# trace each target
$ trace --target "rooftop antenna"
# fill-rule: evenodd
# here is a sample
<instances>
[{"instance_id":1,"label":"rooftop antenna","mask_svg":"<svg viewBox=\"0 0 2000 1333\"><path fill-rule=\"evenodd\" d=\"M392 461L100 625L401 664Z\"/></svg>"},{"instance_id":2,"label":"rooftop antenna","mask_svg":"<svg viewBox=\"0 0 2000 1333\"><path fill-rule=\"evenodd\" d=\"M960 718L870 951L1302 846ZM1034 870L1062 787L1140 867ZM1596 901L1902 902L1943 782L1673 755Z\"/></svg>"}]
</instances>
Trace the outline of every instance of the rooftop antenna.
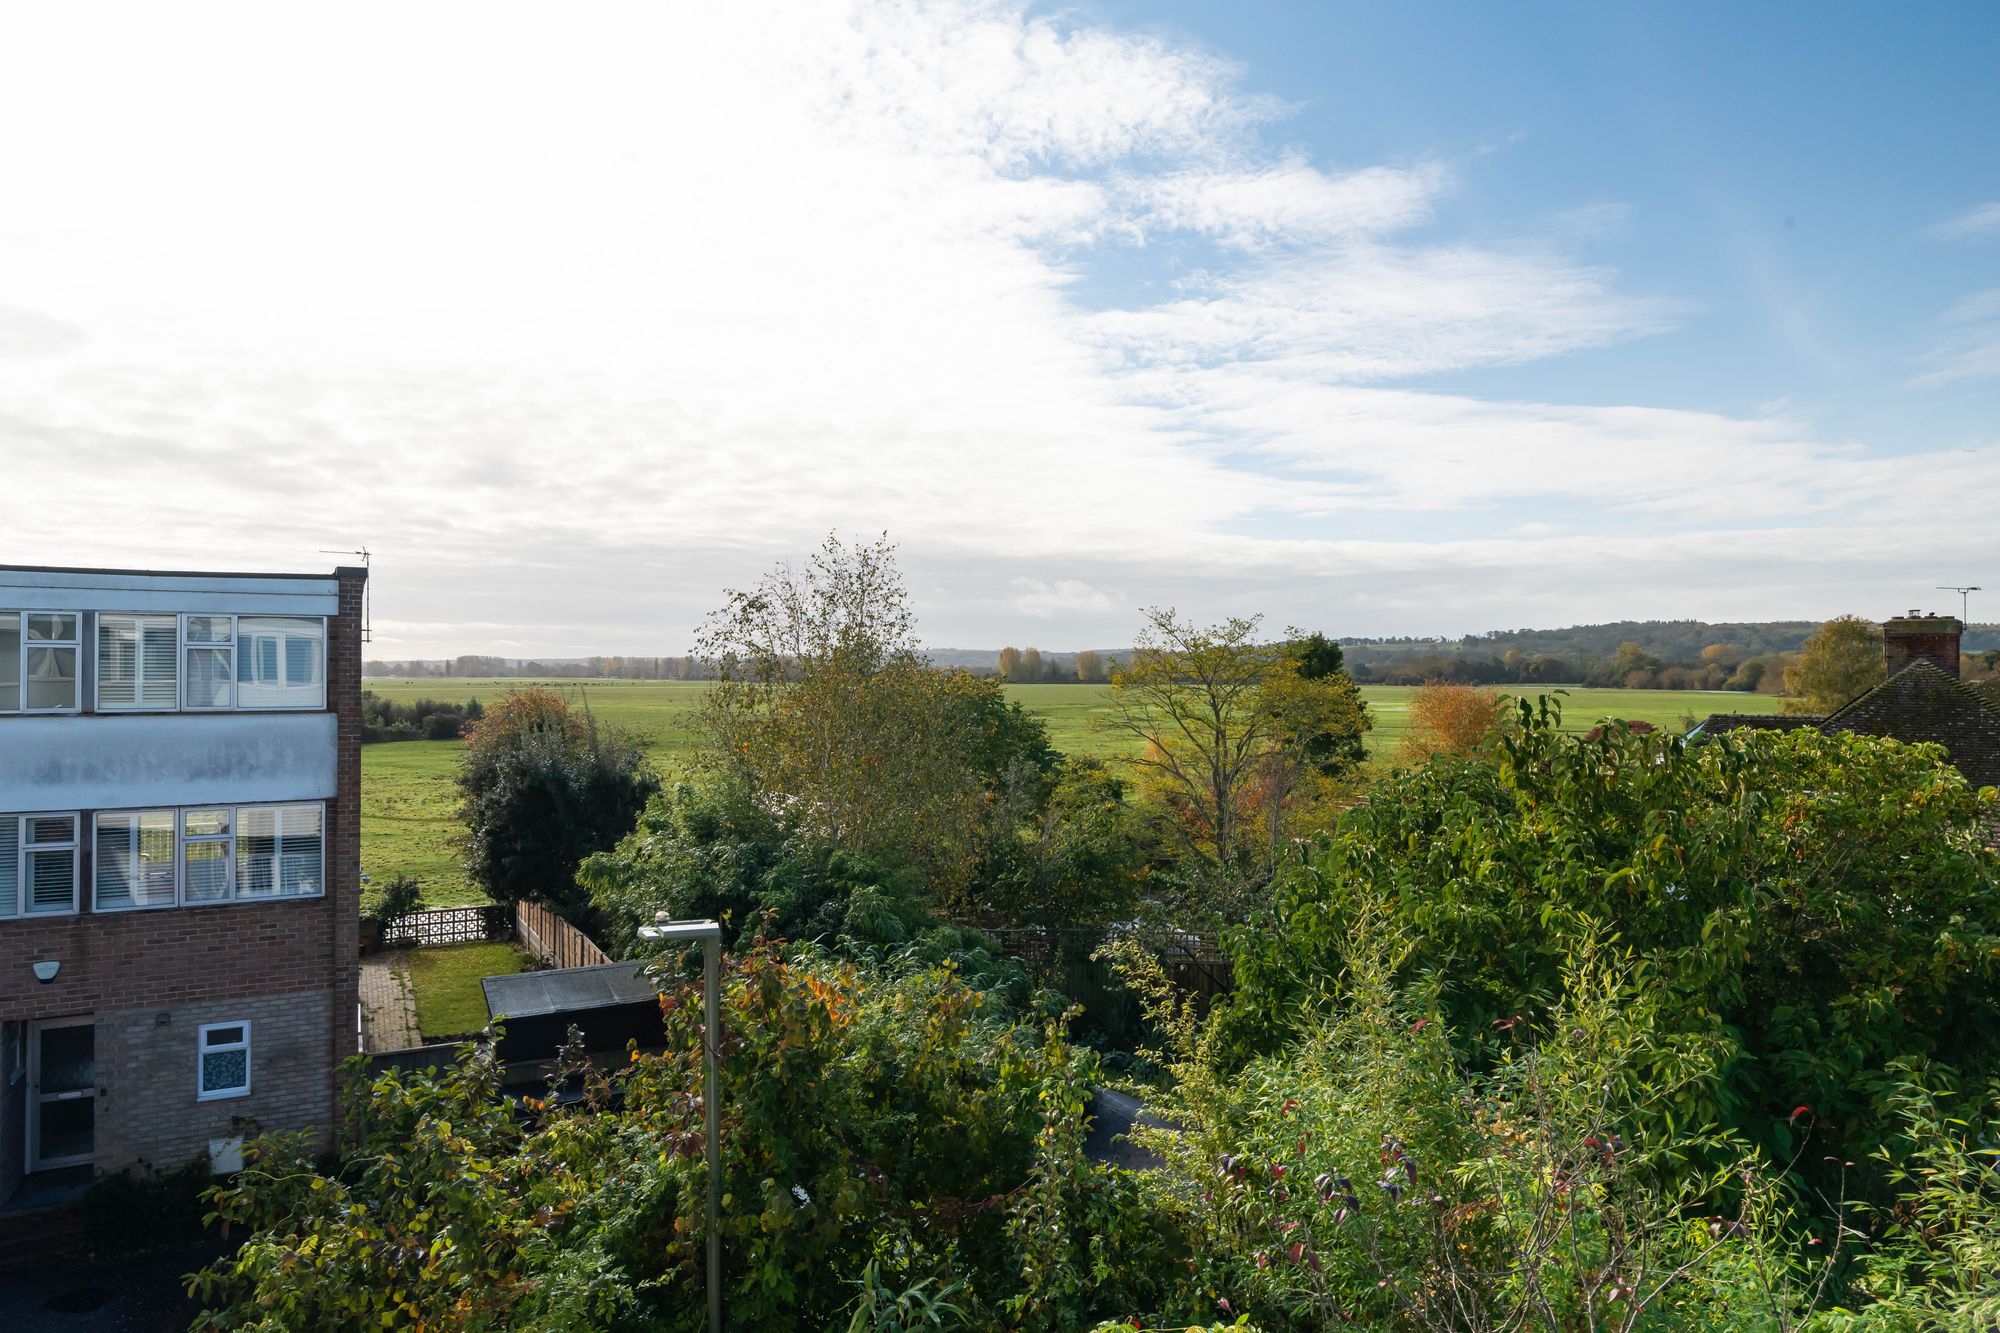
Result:
<instances>
[{"instance_id":1,"label":"rooftop antenna","mask_svg":"<svg viewBox=\"0 0 2000 1333\"><path fill-rule=\"evenodd\" d=\"M1937 585L1936 590L1951 591L1957 592L1961 595L1962 603L1961 621L1966 625L1970 624L1967 614L1969 607L1969 592L1984 590L1978 585Z\"/></svg>"},{"instance_id":2,"label":"rooftop antenna","mask_svg":"<svg viewBox=\"0 0 2000 1333\"><path fill-rule=\"evenodd\" d=\"M364 607L361 643L372 642L372 576L364 585ZM364 547L352 550L319 549L318 554L336 554L355 555L361 558L364 568L370 568L370 552Z\"/></svg>"}]
</instances>

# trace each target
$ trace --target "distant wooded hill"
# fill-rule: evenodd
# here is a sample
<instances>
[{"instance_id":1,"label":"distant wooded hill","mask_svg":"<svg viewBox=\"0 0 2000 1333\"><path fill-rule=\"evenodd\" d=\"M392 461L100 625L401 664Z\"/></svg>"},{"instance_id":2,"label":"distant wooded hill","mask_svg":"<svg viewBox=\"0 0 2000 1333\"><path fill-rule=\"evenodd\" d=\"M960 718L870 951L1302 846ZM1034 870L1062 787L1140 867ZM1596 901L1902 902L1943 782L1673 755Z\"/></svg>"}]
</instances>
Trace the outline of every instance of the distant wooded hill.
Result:
<instances>
[{"instance_id":1,"label":"distant wooded hill","mask_svg":"<svg viewBox=\"0 0 2000 1333\"><path fill-rule=\"evenodd\" d=\"M1359 682L1396 684L1441 679L1478 683L1573 683L1685 689L1696 688L1779 691L1783 668L1818 625L1818 621L1720 622L1659 620L1618 622L1553 629L1498 630L1454 638L1341 636L1349 670ZM699 680L709 677L704 664L693 657L622 655L540 660L469 654L450 660L368 661L364 673L370 676ZM1131 652L1128 647L1078 651L939 648L927 652L934 665L1029 682L1099 681ZM1990 674L2000 662L2000 623L1969 626L1963 641L1970 674Z\"/></svg>"}]
</instances>

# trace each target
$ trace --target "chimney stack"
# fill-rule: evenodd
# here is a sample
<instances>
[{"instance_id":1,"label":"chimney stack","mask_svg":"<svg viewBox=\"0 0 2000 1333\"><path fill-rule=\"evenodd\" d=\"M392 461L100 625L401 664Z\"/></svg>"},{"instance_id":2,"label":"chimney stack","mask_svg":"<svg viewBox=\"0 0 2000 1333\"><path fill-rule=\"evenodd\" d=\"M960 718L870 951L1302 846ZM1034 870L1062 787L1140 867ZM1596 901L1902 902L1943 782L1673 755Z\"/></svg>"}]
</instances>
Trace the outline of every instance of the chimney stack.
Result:
<instances>
[{"instance_id":1,"label":"chimney stack","mask_svg":"<svg viewBox=\"0 0 2000 1333\"><path fill-rule=\"evenodd\" d=\"M1929 660L1957 679L1960 674L1960 646L1963 624L1958 618L1933 612L1926 614L1912 608L1907 615L1894 617L1882 624L1884 657L1887 674L1893 676L1918 659Z\"/></svg>"}]
</instances>

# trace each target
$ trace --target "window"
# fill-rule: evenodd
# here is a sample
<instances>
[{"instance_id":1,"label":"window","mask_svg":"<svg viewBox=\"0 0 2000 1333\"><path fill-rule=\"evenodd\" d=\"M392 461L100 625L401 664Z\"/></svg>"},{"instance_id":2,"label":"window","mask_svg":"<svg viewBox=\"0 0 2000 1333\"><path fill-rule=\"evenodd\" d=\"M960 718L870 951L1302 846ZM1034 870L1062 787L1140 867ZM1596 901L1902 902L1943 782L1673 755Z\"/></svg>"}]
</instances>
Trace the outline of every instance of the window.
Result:
<instances>
[{"instance_id":1,"label":"window","mask_svg":"<svg viewBox=\"0 0 2000 1333\"><path fill-rule=\"evenodd\" d=\"M242 616L237 618L236 653L237 707L244 708L316 709L324 707L325 621L307 618Z\"/></svg>"},{"instance_id":2,"label":"window","mask_svg":"<svg viewBox=\"0 0 2000 1333\"><path fill-rule=\"evenodd\" d=\"M233 812L228 809L189 810L182 813L183 902L190 905L230 900L234 895L234 865Z\"/></svg>"},{"instance_id":3,"label":"window","mask_svg":"<svg viewBox=\"0 0 2000 1333\"><path fill-rule=\"evenodd\" d=\"M237 811L236 848L236 894L239 899L314 896L323 892L322 809L319 805L244 807Z\"/></svg>"},{"instance_id":4,"label":"window","mask_svg":"<svg viewBox=\"0 0 2000 1333\"><path fill-rule=\"evenodd\" d=\"M177 664L180 655L178 617L105 614L98 619L97 704L103 710L174 709L179 703Z\"/></svg>"},{"instance_id":5,"label":"window","mask_svg":"<svg viewBox=\"0 0 2000 1333\"><path fill-rule=\"evenodd\" d=\"M77 911L77 814L57 814L0 815L0 917L67 914Z\"/></svg>"},{"instance_id":6,"label":"window","mask_svg":"<svg viewBox=\"0 0 2000 1333\"><path fill-rule=\"evenodd\" d=\"M183 618L184 684L184 706L188 709L230 709L234 704L236 634L235 617L223 615L190 615Z\"/></svg>"},{"instance_id":7,"label":"window","mask_svg":"<svg viewBox=\"0 0 2000 1333\"><path fill-rule=\"evenodd\" d=\"M0 611L0 712L37 711L58 712L78 709L77 667L79 614L74 612L42 612Z\"/></svg>"},{"instance_id":8,"label":"window","mask_svg":"<svg viewBox=\"0 0 2000 1333\"><path fill-rule=\"evenodd\" d=\"M246 1021L200 1025L198 1029L198 1100L212 1100L245 1096L250 1092L250 1023Z\"/></svg>"},{"instance_id":9,"label":"window","mask_svg":"<svg viewBox=\"0 0 2000 1333\"><path fill-rule=\"evenodd\" d=\"M170 810L100 814L95 817L93 911L108 911L176 906L177 902L176 849L176 813Z\"/></svg>"}]
</instances>

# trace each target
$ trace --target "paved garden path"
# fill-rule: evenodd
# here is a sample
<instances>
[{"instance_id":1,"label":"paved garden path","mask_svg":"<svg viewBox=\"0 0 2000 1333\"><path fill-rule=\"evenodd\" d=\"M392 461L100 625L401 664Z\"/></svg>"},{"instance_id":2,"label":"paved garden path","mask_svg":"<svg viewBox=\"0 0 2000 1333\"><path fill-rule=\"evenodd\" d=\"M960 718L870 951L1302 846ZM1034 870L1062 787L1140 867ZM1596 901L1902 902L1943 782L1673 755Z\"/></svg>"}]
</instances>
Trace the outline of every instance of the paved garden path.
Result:
<instances>
[{"instance_id":1,"label":"paved garden path","mask_svg":"<svg viewBox=\"0 0 2000 1333\"><path fill-rule=\"evenodd\" d=\"M363 1049L369 1053L412 1048L423 1044L416 1017L413 992L407 963L399 952L366 957L360 962L359 995L362 1012Z\"/></svg>"}]
</instances>

